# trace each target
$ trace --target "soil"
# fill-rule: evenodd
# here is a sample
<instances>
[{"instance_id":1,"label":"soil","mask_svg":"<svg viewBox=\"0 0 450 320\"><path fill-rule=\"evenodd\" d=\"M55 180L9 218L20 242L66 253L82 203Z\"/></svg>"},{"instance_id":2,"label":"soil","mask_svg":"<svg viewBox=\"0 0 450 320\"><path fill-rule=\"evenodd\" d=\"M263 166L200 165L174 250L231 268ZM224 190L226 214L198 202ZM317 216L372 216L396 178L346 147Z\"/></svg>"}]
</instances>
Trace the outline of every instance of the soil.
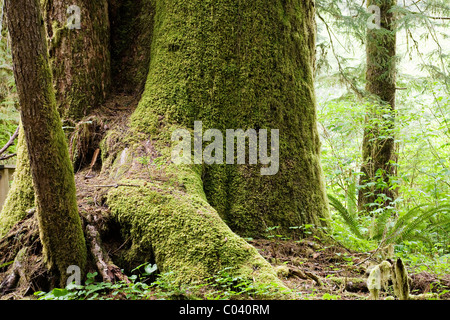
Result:
<instances>
[{"instance_id":1,"label":"soil","mask_svg":"<svg viewBox=\"0 0 450 320\"><path fill-rule=\"evenodd\" d=\"M313 300L333 299L340 300L364 300L369 298L369 293L366 282L369 274L370 267L379 264L381 260L370 259L370 253L360 253L350 251L336 244L326 244L317 242L317 239L304 239L300 241L286 240L257 240L249 241L274 267L285 266L290 270L300 270L305 274L310 274L317 276L321 283L311 278L303 279L291 272L282 278L285 284L290 288L302 294L298 297ZM450 274L442 278L427 272L414 273L413 270L408 270L410 281L410 292L415 295L427 293L442 293L439 298L443 300L450 300L450 292L444 292L450 288ZM394 293L390 287L388 292L381 292L380 297L382 299Z\"/></svg>"}]
</instances>

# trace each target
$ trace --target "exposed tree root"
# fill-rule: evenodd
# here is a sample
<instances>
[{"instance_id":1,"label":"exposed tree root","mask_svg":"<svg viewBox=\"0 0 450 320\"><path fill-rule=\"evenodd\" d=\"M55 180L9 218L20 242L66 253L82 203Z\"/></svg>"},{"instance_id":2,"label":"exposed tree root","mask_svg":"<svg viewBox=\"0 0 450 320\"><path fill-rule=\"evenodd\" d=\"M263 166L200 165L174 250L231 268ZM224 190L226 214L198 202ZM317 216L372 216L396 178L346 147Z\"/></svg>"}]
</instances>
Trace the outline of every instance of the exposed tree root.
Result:
<instances>
[{"instance_id":1,"label":"exposed tree root","mask_svg":"<svg viewBox=\"0 0 450 320\"><path fill-rule=\"evenodd\" d=\"M113 282L117 280L129 281L126 275L122 273L120 268L113 263L108 255L102 247L100 235L95 226L90 224L86 226L86 237L89 242L90 246L90 250L94 260L97 268L104 282Z\"/></svg>"},{"instance_id":2,"label":"exposed tree root","mask_svg":"<svg viewBox=\"0 0 450 320\"><path fill-rule=\"evenodd\" d=\"M308 280L310 279L315 281L318 286L323 286L323 282L321 280L318 276L311 272L305 271L305 272L299 269L294 267L290 267L289 270L288 276L295 276L299 278L304 280Z\"/></svg>"},{"instance_id":3,"label":"exposed tree root","mask_svg":"<svg viewBox=\"0 0 450 320\"><path fill-rule=\"evenodd\" d=\"M29 211L26 217L15 225L4 237L0 239L0 300L21 299L37 291L48 291L57 285L47 268L43 259L38 227L35 211L34 209ZM101 276L103 281L115 282L116 281L124 281L129 282L128 278L122 273L121 269L114 264L107 253L101 240L100 228L105 228L106 221L105 217L99 217L96 215L87 215L87 217L82 216L85 226L85 233L87 242L90 249L90 261L93 261L88 267L89 272L97 270Z\"/></svg>"},{"instance_id":4,"label":"exposed tree root","mask_svg":"<svg viewBox=\"0 0 450 320\"><path fill-rule=\"evenodd\" d=\"M42 247L39 238L39 234L37 222L34 210L30 210L26 218L17 223L0 241L0 299L4 300L11 299L19 299L36 291L41 290L47 290L54 285L54 280L48 272L42 257Z\"/></svg>"}]
</instances>

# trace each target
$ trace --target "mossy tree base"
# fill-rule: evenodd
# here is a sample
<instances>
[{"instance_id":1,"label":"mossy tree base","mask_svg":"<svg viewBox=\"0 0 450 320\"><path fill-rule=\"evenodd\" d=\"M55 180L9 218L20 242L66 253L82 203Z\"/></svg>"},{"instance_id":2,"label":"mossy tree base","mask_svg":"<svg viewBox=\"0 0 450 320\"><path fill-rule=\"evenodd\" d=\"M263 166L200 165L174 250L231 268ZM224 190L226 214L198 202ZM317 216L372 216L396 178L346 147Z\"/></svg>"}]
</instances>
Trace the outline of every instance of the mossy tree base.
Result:
<instances>
[{"instance_id":1,"label":"mossy tree base","mask_svg":"<svg viewBox=\"0 0 450 320\"><path fill-rule=\"evenodd\" d=\"M219 216L217 212L208 202L204 193L201 177L201 166L187 166L179 167L167 160L157 169L151 166L155 157L149 156L150 161L143 164L140 160L152 153L165 159L171 150L156 141L149 141L135 142L127 148L115 154L112 166L105 170L109 175L109 179L120 178L114 182L119 186L108 191L106 203L110 209L112 218L122 227L123 238L131 239L132 245L125 255L125 264L130 265L141 263L143 258L156 263L161 272L174 271L177 284L192 284L204 281L225 268L231 268L233 273L261 284L273 284L275 288L285 288L270 264L260 255L256 249L232 231Z\"/></svg>"},{"instance_id":2,"label":"mossy tree base","mask_svg":"<svg viewBox=\"0 0 450 320\"><path fill-rule=\"evenodd\" d=\"M170 126L177 125L183 128L192 129L195 121L202 120L203 129L219 129L225 137L225 129L256 129L279 130L280 136L279 150L280 164L278 173L271 176L260 176L261 161L256 165L205 165L203 173L204 189L209 202L232 229L240 235L259 237L263 235L268 227L280 226L278 233L292 236L294 228L308 223L320 227L328 225L329 211L320 162L320 141L316 125L316 103L313 85L313 73L315 62L315 13L313 1L296 0L282 1L265 0L261 1L156 1L149 73L141 101L131 119L131 126L153 137L171 137Z\"/></svg>"}]
</instances>

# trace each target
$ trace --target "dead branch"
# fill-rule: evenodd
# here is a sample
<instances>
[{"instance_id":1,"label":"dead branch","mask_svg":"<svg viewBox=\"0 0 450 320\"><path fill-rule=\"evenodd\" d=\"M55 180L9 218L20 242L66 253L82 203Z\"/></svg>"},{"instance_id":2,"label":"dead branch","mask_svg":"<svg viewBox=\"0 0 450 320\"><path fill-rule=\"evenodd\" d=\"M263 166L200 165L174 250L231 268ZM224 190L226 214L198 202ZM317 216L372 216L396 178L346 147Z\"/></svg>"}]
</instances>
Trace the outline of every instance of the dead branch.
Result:
<instances>
[{"instance_id":1,"label":"dead branch","mask_svg":"<svg viewBox=\"0 0 450 320\"><path fill-rule=\"evenodd\" d=\"M303 271L297 268L289 267L289 274L297 277L304 280L307 280L311 279L315 281L317 285L322 286L323 286L323 284L319 277L312 273L307 271L303 272Z\"/></svg>"},{"instance_id":2,"label":"dead branch","mask_svg":"<svg viewBox=\"0 0 450 320\"><path fill-rule=\"evenodd\" d=\"M1 155L13 144L19 133L19 126L18 126L15 131L13 135L11 136L9 141L7 142L5 146L0 149L0 155Z\"/></svg>"},{"instance_id":3,"label":"dead branch","mask_svg":"<svg viewBox=\"0 0 450 320\"><path fill-rule=\"evenodd\" d=\"M14 154L9 154L4 156L0 156L0 161L2 160L6 160L13 157L17 155L16 153L12 153Z\"/></svg>"},{"instance_id":4,"label":"dead branch","mask_svg":"<svg viewBox=\"0 0 450 320\"><path fill-rule=\"evenodd\" d=\"M116 188L121 187L141 187L141 185L127 184L111 184L109 185L93 185L93 187L104 188L108 188L112 187Z\"/></svg>"}]
</instances>

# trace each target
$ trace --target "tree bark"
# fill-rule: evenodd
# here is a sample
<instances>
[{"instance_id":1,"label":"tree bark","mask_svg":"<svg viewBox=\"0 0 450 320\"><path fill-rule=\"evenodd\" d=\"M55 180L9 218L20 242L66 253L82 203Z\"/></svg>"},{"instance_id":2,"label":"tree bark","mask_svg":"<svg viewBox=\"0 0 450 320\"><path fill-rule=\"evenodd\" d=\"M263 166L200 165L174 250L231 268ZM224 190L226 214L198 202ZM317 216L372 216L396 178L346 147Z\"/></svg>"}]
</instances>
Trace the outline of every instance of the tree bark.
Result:
<instances>
[{"instance_id":1,"label":"tree bark","mask_svg":"<svg viewBox=\"0 0 450 320\"><path fill-rule=\"evenodd\" d=\"M35 191L40 235L45 260L50 270L54 271L61 285L65 286L66 270L69 265L77 265L83 270L86 263L86 248L77 205L73 170L69 158L68 149L56 105L55 96L52 85L52 76L49 65L46 39L43 19L40 12L40 5L39 0L11 0L6 2L6 11L10 35L16 85L19 98L21 119L24 129Z\"/></svg>"},{"instance_id":2,"label":"tree bark","mask_svg":"<svg viewBox=\"0 0 450 320\"><path fill-rule=\"evenodd\" d=\"M110 65L108 4L106 0L91 1L87 0L45 0L43 4L48 38L50 59L53 76L57 106L62 118L77 121L91 110L97 107L103 103L110 89L111 83ZM79 28L72 23L77 21L71 19L78 19L78 9L68 12L69 7L77 6L79 10Z\"/></svg>"},{"instance_id":3,"label":"tree bark","mask_svg":"<svg viewBox=\"0 0 450 320\"><path fill-rule=\"evenodd\" d=\"M150 61L150 57L155 8L155 0L108 0L110 27L111 77L113 82L112 87L115 93L123 93L127 94L138 93L142 93L147 78Z\"/></svg>"},{"instance_id":4,"label":"tree bark","mask_svg":"<svg viewBox=\"0 0 450 320\"><path fill-rule=\"evenodd\" d=\"M359 210L370 210L367 205L379 201L387 208L394 200L396 195L389 177L396 175L396 162L394 128L395 112L396 70L396 42L395 19L394 13L390 11L396 3L392 0L370 0L367 5L377 5L380 9L380 29L369 29L367 33L366 56L367 56L366 89L371 95L370 101L371 105L367 111L362 150L363 163L361 169L362 174L359 185L364 186L359 190L358 201Z\"/></svg>"}]
</instances>

